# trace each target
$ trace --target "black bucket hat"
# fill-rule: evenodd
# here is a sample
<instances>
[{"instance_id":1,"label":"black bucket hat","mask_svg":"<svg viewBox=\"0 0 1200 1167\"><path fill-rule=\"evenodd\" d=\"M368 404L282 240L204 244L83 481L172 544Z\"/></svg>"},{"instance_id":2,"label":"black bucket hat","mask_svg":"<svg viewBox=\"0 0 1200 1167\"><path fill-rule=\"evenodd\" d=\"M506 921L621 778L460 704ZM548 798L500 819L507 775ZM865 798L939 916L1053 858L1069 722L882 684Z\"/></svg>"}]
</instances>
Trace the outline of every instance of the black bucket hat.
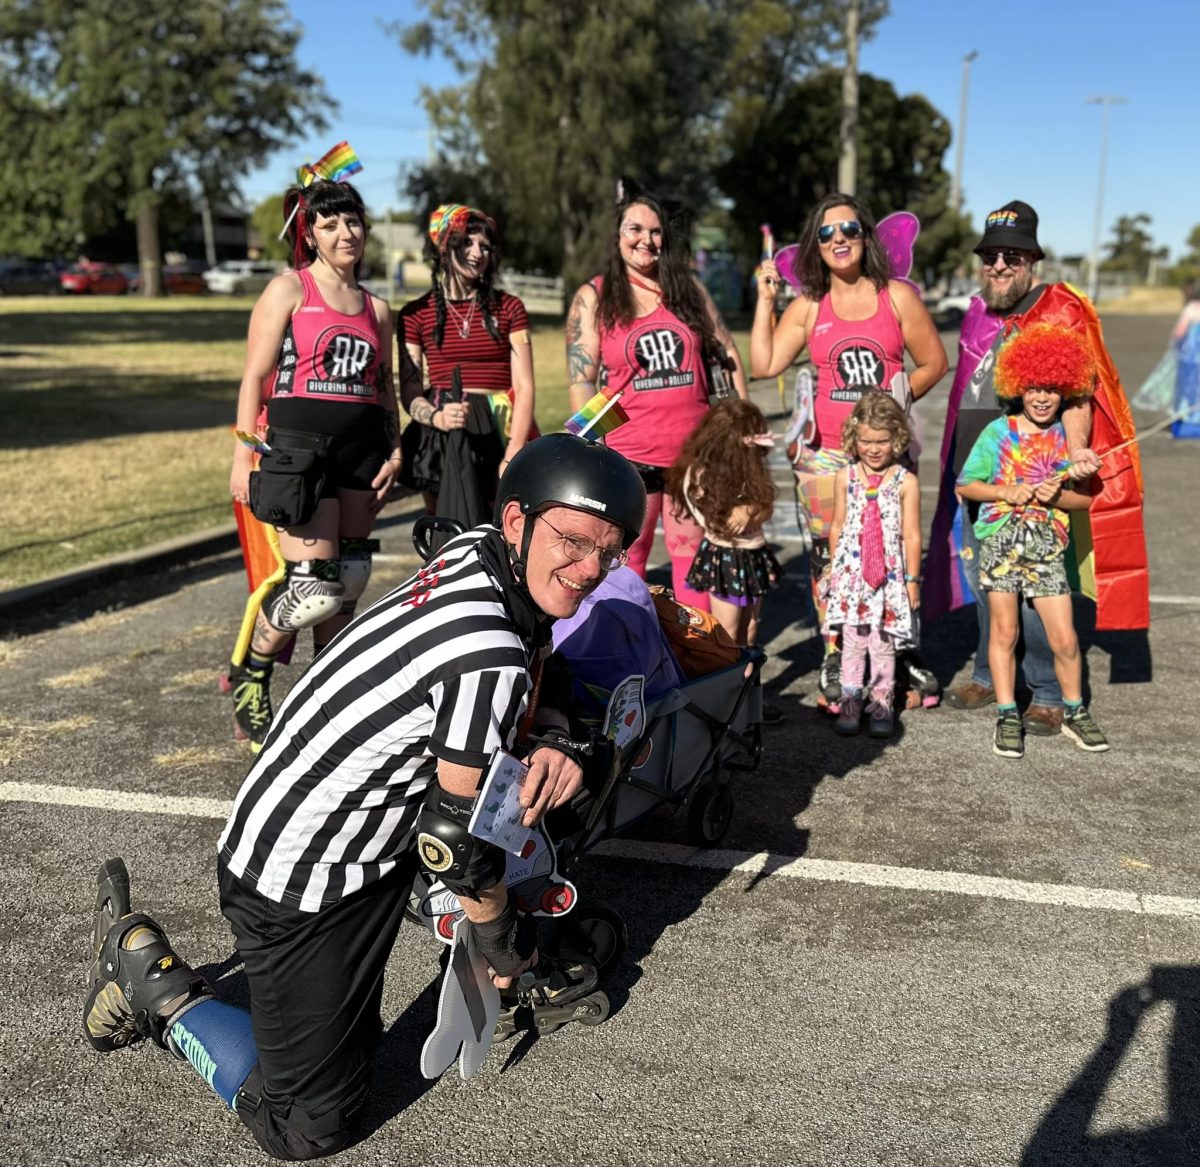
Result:
<instances>
[{"instance_id":1,"label":"black bucket hat","mask_svg":"<svg viewBox=\"0 0 1200 1167\"><path fill-rule=\"evenodd\" d=\"M986 216L984 234L973 251L977 254L989 248L1009 248L1035 252L1038 260L1045 257L1037 239L1038 214L1030 205L1022 201L1014 200L991 212Z\"/></svg>"}]
</instances>

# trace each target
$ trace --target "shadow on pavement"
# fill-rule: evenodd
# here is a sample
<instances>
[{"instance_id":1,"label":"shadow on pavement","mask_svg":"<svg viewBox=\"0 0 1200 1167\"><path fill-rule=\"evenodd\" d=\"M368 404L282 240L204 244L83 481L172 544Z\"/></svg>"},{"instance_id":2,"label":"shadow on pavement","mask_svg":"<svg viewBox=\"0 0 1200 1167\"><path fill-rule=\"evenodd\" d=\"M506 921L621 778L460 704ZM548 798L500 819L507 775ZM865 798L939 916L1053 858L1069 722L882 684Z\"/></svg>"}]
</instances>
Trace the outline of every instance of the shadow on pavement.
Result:
<instances>
[{"instance_id":1,"label":"shadow on pavement","mask_svg":"<svg viewBox=\"0 0 1200 1167\"><path fill-rule=\"evenodd\" d=\"M1047 1112L1025 1150L1020 1167L1190 1167L1200 1161L1200 966L1155 965L1144 983L1121 989L1109 1002L1106 1034L1096 1051ZM1138 1131L1122 1128L1089 1135L1089 1128L1147 1009L1161 1003L1174 1009L1173 1025L1166 1060L1165 1100L1167 1116L1163 1124Z\"/></svg>"}]
</instances>

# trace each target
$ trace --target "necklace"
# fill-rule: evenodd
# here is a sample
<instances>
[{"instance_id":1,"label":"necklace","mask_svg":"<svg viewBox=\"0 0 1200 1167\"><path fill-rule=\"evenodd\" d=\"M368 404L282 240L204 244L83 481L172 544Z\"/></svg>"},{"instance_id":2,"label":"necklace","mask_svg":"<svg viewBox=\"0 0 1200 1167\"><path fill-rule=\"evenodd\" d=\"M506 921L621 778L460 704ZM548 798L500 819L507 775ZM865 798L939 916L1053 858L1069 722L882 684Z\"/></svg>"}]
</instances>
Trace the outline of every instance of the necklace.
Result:
<instances>
[{"instance_id":1,"label":"necklace","mask_svg":"<svg viewBox=\"0 0 1200 1167\"><path fill-rule=\"evenodd\" d=\"M470 334L471 324L475 314L478 303L477 299L472 298L470 309L464 317L455 308L453 302L447 298L444 302L457 324L457 332L461 339L467 339Z\"/></svg>"},{"instance_id":2,"label":"necklace","mask_svg":"<svg viewBox=\"0 0 1200 1167\"><path fill-rule=\"evenodd\" d=\"M640 280L630 272L626 271L626 275L630 283L657 296L661 301L662 293L661 289Z\"/></svg>"}]
</instances>

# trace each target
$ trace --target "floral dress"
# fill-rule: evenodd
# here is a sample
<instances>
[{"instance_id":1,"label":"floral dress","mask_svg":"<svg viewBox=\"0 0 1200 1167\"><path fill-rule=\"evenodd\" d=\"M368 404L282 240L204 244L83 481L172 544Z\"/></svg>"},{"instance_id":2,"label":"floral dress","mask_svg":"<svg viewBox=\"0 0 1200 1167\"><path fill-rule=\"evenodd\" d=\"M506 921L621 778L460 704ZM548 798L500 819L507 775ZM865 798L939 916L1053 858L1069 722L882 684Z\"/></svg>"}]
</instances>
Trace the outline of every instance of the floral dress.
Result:
<instances>
[{"instance_id":1,"label":"floral dress","mask_svg":"<svg viewBox=\"0 0 1200 1167\"><path fill-rule=\"evenodd\" d=\"M846 515L829 578L826 623L826 630L846 625L872 627L900 640L909 640L913 633L913 623L904 576L905 562L902 535L901 486L908 473L902 466L895 466L879 485L878 498L883 536L886 579L881 587L873 589L864 581L861 566L861 534L868 487L861 464L855 463L848 472Z\"/></svg>"}]
</instances>

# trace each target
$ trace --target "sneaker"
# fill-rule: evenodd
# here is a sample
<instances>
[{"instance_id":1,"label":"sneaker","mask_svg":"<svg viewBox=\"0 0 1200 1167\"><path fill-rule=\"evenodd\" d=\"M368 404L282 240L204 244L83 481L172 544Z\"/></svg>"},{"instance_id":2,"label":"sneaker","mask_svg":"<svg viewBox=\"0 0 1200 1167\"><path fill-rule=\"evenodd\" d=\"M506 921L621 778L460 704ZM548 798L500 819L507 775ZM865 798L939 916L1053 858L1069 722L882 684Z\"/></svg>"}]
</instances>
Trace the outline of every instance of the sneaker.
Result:
<instances>
[{"instance_id":1,"label":"sneaker","mask_svg":"<svg viewBox=\"0 0 1200 1167\"><path fill-rule=\"evenodd\" d=\"M1036 736L1053 736L1060 732L1063 719L1063 708L1059 706L1052 706L1032 704L1026 710L1022 719L1024 729L1026 733Z\"/></svg>"},{"instance_id":2,"label":"sneaker","mask_svg":"<svg viewBox=\"0 0 1200 1167\"><path fill-rule=\"evenodd\" d=\"M970 710L986 707L996 702L996 695L993 688L973 681L945 690L945 700L952 708Z\"/></svg>"},{"instance_id":3,"label":"sneaker","mask_svg":"<svg viewBox=\"0 0 1200 1167\"><path fill-rule=\"evenodd\" d=\"M993 749L997 755L1018 759L1024 756L1023 729L1020 717L1015 713L1006 713L997 718Z\"/></svg>"},{"instance_id":4,"label":"sneaker","mask_svg":"<svg viewBox=\"0 0 1200 1167\"><path fill-rule=\"evenodd\" d=\"M775 725L781 723L783 719L783 712L781 708L773 703L764 699L762 703L760 722L765 725Z\"/></svg>"},{"instance_id":5,"label":"sneaker","mask_svg":"<svg viewBox=\"0 0 1200 1167\"><path fill-rule=\"evenodd\" d=\"M860 732L863 709L863 703L861 697L846 697L841 703L839 713L834 727L837 734L844 736L854 736Z\"/></svg>"},{"instance_id":6,"label":"sneaker","mask_svg":"<svg viewBox=\"0 0 1200 1167\"><path fill-rule=\"evenodd\" d=\"M237 740L248 740L253 753L259 752L266 738L273 716L269 689L272 666L259 669L243 664L232 669L230 675L230 685L234 701L234 735Z\"/></svg>"},{"instance_id":7,"label":"sneaker","mask_svg":"<svg viewBox=\"0 0 1200 1167\"><path fill-rule=\"evenodd\" d=\"M822 695L830 702L835 702L840 700L842 696L842 688L840 678L841 654L840 649L826 654L821 665L819 677L819 688Z\"/></svg>"},{"instance_id":8,"label":"sneaker","mask_svg":"<svg viewBox=\"0 0 1200 1167\"><path fill-rule=\"evenodd\" d=\"M1080 748L1089 752L1104 752L1110 749L1108 741L1085 706L1081 706L1072 714L1067 714L1063 717L1061 732L1073 741Z\"/></svg>"},{"instance_id":9,"label":"sneaker","mask_svg":"<svg viewBox=\"0 0 1200 1167\"><path fill-rule=\"evenodd\" d=\"M894 733L894 722L891 708L883 702L873 701L867 707L868 719L868 734L871 738L880 739L890 738Z\"/></svg>"}]
</instances>

